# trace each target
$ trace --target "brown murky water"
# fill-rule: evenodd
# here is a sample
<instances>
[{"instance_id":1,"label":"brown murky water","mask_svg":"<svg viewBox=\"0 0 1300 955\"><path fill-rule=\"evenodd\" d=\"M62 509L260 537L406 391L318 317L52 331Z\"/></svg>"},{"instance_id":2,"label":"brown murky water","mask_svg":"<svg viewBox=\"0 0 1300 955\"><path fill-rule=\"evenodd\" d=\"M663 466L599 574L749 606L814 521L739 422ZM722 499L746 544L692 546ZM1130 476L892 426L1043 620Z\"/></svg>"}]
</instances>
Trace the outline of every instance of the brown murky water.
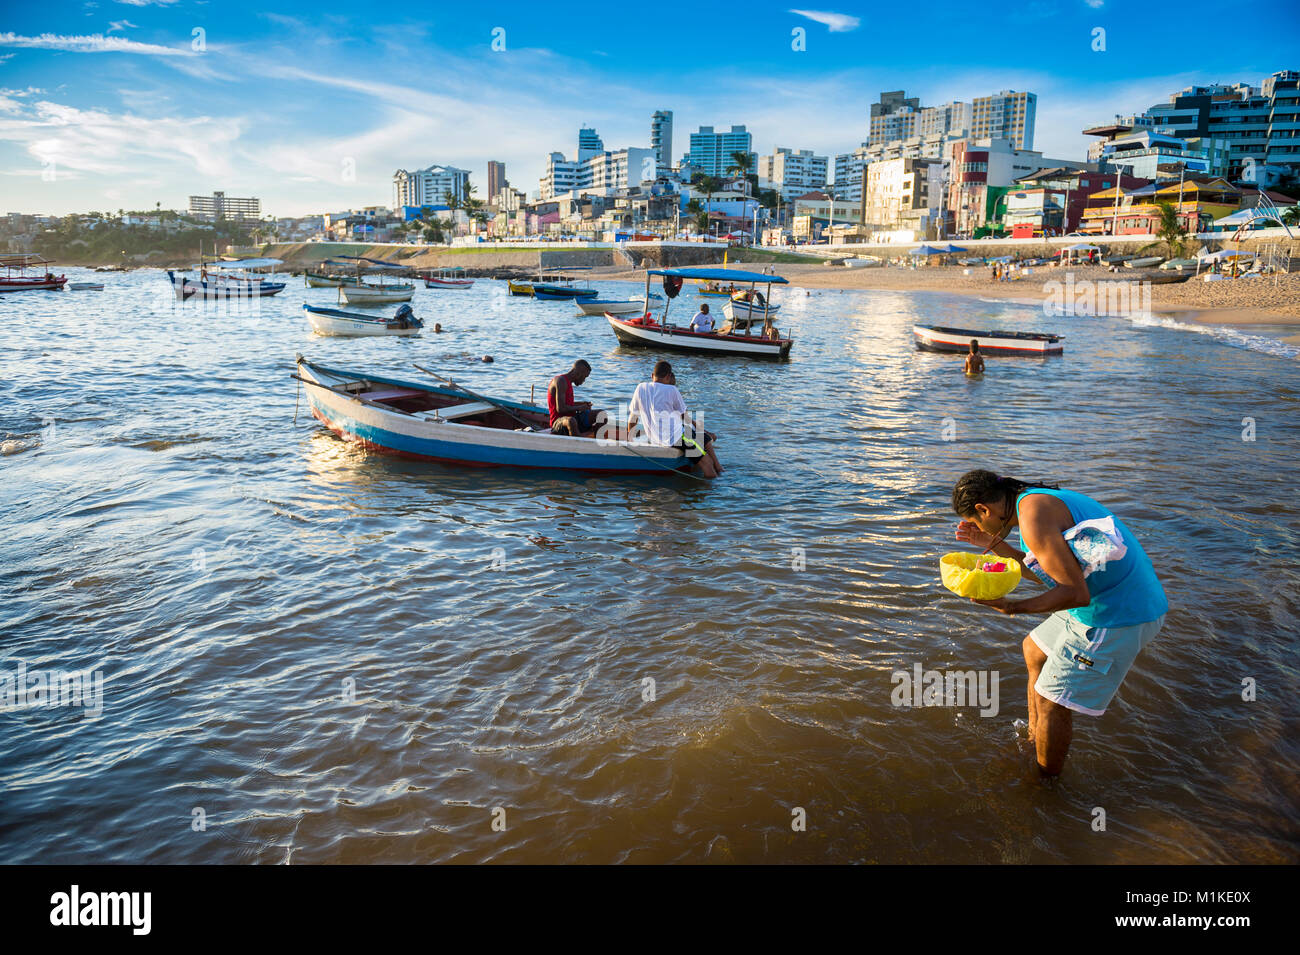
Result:
<instances>
[{"instance_id":1,"label":"brown murky water","mask_svg":"<svg viewBox=\"0 0 1300 955\"><path fill-rule=\"evenodd\" d=\"M98 670L103 678L102 713L36 704L0 707L0 862L1201 862L1296 861L1300 816L1295 735L1300 349L1233 333L1133 324L1120 318L1048 318L1028 307L953 296L789 291L780 298L797 342L789 365L674 357L687 402L702 409L728 471L719 482L445 469L357 453L295 408L294 354L416 378L416 360L490 395L522 398L581 355L596 369L584 392L602 406L625 402L657 356L619 348L601 318L572 318L573 305L508 298L503 283L481 281L468 293L419 290L414 308L449 332L415 341L314 339L299 305L332 302L331 291L291 288L253 314L215 304L174 304L159 272L114 276L107 292L9 295L0 304L4 530L0 673ZM1023 618L1008 619L952 597L938 583L937 558L954 547L948 500L953 479L975 465L1058 481L1111 505L1141 538L1171 597L1170 619L1103 719L1081 719L1065 777L1042 785L1013 723L1024 716ZM965 380L957 360L914 352L911 323L1066 330L1064 359L991 361L984 381ZM893 671L987 670L999 676L999 709L892 706ZM1093 831L1094 808L1106 809L1107 831ZM1242 680L1255 680L1257 700L1242 700Z\"/></svg>"}]
</instances>

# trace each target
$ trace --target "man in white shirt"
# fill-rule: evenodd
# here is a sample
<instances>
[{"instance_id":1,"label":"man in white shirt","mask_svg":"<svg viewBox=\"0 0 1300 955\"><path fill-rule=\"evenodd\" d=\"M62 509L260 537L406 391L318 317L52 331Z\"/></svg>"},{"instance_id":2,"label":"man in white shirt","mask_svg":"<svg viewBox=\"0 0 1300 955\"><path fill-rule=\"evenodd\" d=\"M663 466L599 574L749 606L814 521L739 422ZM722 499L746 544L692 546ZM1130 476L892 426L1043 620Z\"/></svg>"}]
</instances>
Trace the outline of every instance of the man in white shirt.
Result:
<instances>
[{"instance_id":1,"label":"man in white shirt","mask_svg":"<svg viewBox=\"0 0 1300 955\"><path fill-rule=\"evenodd\" d=\"M712 317L709 313L709 306L707 303L700 306L700 310L693 318L690 324L692 332L698 332L711 333L713 330L713 321Z\"/></svg>"},{"instance_id":2,"label":"man in white shirt","mask_svg":"<svg viewBox=\"0 0 1300 955\"><path fill-rule=\"evenodd\" d=\"M698 461L703 477L711 479L724 471L713 449L713 434L695 429L687 420L688 411L668 362L661 359L654 367L652 381L638 384L630 404L628 427L629 436L635 435L638 424L645 440L654 445L667 447L678 446L685 447L688 458Z\"/></svg>"}]
</instances>

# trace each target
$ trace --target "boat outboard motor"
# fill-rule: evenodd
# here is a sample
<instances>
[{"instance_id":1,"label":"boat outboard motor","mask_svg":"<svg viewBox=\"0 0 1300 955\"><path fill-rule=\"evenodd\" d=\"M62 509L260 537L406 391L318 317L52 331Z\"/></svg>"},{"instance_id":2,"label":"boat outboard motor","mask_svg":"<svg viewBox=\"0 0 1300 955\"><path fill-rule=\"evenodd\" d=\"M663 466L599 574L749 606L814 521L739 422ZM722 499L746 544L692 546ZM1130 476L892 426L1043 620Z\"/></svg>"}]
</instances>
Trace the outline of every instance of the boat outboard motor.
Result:
<instances>
[{"instance_id":1,"label":"boat outboard motor","mask_svg":"<svg viewBox=\"0 0 1300 955\"><path fill-rule=\"evenodd\" d=\"M402 304L394 315L394 321L398 323L405 328L423 325L415 317L412 309L409 304Z\"/></svg>"}]
</instances>

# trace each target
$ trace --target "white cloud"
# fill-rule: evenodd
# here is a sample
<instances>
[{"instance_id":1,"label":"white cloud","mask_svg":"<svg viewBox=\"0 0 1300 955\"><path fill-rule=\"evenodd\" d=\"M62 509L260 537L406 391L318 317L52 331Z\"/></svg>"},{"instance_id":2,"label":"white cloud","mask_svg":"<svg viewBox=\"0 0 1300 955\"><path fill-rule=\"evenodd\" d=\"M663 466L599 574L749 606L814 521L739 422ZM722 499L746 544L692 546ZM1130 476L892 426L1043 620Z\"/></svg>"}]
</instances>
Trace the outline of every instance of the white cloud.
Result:
<instances>
[{"instance_id":1,"label":"white cloud","mask_svg":"<svg viewBox=\"0 0 1300 955\"><path fill-rule=\"evenodd\" d=\"M789 12L809 19L827 26L830 32L849 32L858 28L861 22L859 18L849 15L832 12L793 9Z\"/></svg>"},{"instance_id":2,"label":"white cloud","mask_svg":"<svg viewBox=\"0 0 1300 955\"><path fill-rule=\"evenodd\" d=\"M1087 6L1094 9L1098 9L1104 6L1105 0L1084 0Z\"/></svg>"},{"instance_id":3,"label":"white cloud","mask_svg":"<svg viewBox=\"0 0 1300 955\"><path fill-rule=\"evenodd\" d=\"M208 116L147 118L132 113L116 114L101 110L84 110L44 100L27 106L16 116L0 116L0 140L20 144L37 164L53 163L59 168L113 176L140 174L142 164L153 162L175 167L179 158L191 172L217 178L230 174L233 145L239 138L245 124L241 118L222 119Z\"/></svg>"},{"instance_id":4,"label":"white cloud","mask_svg":"<svg viewBox=\"0 0 1300 955\"><path fill-rule=\"evenodd\" d=\"M112 37L99 34L73 36L46 33L35 36L23 36L10 32L0 33L0 47L10 47L63 50L73 52L96 53L111 53L115 52L162 56L191 56L191 50L184 48L176 48L128 40L123 37Z\"/></svg>"},{"instance_id":5,"label":"white cloud","mask_svg":"<svg viewBox=\"0 0 1300 955\"><path fill-rule=\"evenodd\" d=\"M116 0L116 2L131 6L140 7L145 7L153 5L160 6L169 6L174 4L177 0Z\"/></svg>"},{"instance_id":6,"label":"white cloud","mask_svg":"<svg viewBox=\"0 0 1300 955\"><path fill-rule=\"evenodd\" d=\"M126 19L121 21L110 21L110 28L105 32L110 33L123 31L126 29L138 29L138 26Z\"/></svg>"}]
</instances>

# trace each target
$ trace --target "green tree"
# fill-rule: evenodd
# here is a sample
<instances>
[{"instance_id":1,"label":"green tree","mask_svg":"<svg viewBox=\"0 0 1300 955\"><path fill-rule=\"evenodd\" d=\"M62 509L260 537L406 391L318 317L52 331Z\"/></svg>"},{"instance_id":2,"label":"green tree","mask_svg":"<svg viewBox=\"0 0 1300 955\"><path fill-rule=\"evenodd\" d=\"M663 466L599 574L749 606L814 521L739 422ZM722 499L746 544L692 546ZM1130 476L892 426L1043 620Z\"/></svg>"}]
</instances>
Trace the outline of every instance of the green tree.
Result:
<instances>
[{"instance_id":1,"label":"green tree","mask_svg":"<svg viewBox=\"0 0 1300 955\"><path fill-rule=\"evenodd\" d=\"M728 173L734 175L748 178L748 175L753 165L753 157L750 153L743 151L736 151L731 154L732 163L728 167Z\"/></svg>"},{"instance_id":2,"label":"green tree","mask_svg":"<svg viewBox=\"0 0 1300 955\"><path fill-rule=\"evenodd\" d=\"M1172 203L1165 201L1157 202L1160 213L1160 221L1156 232L1157 238L1165 243L1169 257L1182 257L1188 232L1180 220L1178 212Z\"/></svg>"}]
</instances>

